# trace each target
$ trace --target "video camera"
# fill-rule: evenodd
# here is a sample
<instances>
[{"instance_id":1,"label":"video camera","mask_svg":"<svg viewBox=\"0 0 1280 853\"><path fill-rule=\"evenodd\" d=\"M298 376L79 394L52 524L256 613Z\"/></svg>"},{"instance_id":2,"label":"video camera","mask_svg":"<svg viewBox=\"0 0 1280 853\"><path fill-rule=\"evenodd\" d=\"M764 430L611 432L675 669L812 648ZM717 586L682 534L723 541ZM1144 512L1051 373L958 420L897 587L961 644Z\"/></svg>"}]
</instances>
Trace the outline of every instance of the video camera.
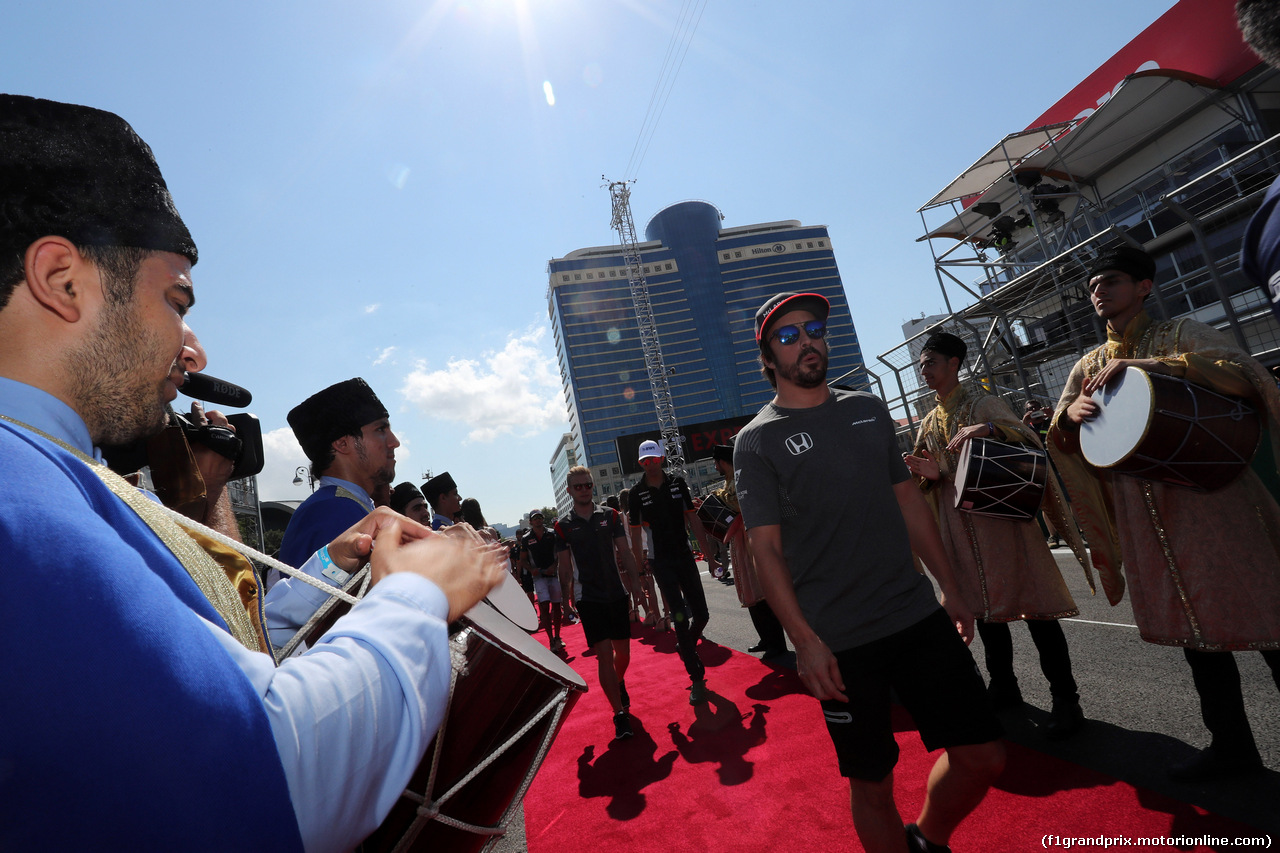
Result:
<instances>
[{"instance_id":1,"label":"video camera","mask_svg":"<svg viewBox=\"0 0 1280 853\"><path fill-rule=\"evenodd\" d=\"M233 429L210 424L200 425L193 423L187 415L178 412L169 406L168 425L179 427L190 444L203 446L234 462L234 468L228 480L237 480L260 473L264 465L261 426L256 416L249 413L237 413L226 416ZM180 391L184 395L209 403L238 407L248 406L252 400L250 392L238 386L202 373L188 373ZM147 439L141 439L129 444L103 448L103 456L109 467L120 474L131 474L150 464Z\"/></svg>"}]
</instances>

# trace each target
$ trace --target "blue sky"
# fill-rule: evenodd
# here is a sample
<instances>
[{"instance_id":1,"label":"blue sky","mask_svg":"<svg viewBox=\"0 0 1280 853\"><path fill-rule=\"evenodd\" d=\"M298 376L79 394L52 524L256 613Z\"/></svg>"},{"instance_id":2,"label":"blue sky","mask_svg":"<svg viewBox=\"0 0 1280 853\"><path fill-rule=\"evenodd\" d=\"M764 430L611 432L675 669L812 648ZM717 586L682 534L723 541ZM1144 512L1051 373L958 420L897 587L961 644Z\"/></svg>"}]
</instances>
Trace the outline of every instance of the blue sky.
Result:
<instances>
[{"instance_id":1,"label":"blue sky","mask_svg":"<svg viewBox=\"0 0 1280 853\"><path fill-rule=\"evenodd\" d=\"M566 424L545 301L547 261L581 247L616 243L601 175L623 178L681 15L702 12L643 162L629 174L637 229L670 203L698 197L716 203L730 226L785 219L828 226L867 360L901 342L900 323L943 306L916 209L1002 136L1024 127L1168 8L1171 0L1079 0L1054 5L978 0L966 3L754 2L719 0L386 0L382 2L11 2L7 6L3 90L96 106L122 114L151 145L201 253L195 274L199 304L189 319L210 353L209 373L249 387L266 437L268 461L259 485L264 500L305 497L290 481L303 459L284 418L294 404L332 382L363 375L383 398L402 442L396 481L447 469L494 523L514 524L530 507L553 503L547 462Z\"/></svg>"}]
</instances>

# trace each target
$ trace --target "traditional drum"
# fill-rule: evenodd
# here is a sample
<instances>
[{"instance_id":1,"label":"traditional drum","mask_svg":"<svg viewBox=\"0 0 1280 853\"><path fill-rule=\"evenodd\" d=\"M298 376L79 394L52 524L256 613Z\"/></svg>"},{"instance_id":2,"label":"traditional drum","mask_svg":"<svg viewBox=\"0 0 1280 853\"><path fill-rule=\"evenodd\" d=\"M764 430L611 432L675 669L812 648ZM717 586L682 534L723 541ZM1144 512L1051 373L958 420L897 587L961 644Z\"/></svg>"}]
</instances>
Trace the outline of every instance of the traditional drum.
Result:
<instances>
[{"instance_id":1,"label":"traditional drum","mask_svg":"<svg viewBox=\"0 0 1280 853\"><path fill-rule=\"evenodd\" d=\"M506 571L502 581L488 594L485 601L519 627L528 632L535 632L539 626L537 612L511 572ZM324 604L320 606L310 619L278 653L279 660L290 656L303 641L309 646L314 645L351 607L350 603L331 596ZM344 586L343 591L360 598L367 592L369 570L367 566L350 578Z\"/></svg>"},{"instance_id":2,"label":"traditional drum","mask_svg":"<svg viewBox=\"0 0 1280 853\"><path fill-rule=\"evenodd\" d=\"M736 533L735 522L739 527L742 523L737 512L731 510L716 494L710 494L703 498L697 509L698 516L708 534L722 542L726 541L732 536L731 529Z\"/></svg>"},{"instance_id":3,"label":"traditional drum","mask_svg":"<svg viewBox=\"0 0 1280 853\"><path fill-rule=\"evenodd\" d=\"M985 516L1022 520L1032 519L1040 508L1046 488L1048 466L1045 452L1033 446L1009 444L992 439L974 438L964 443L958 462L955 480L956 492L955 505L959 510Z\"/></svg>"},{"instance_id":4,"label":"traditional drum","mask_svg":"<svg viewBox=\"0 0 1280 853\"><path fill-rule=\"evenodd\" d=\"M1229 484L1247 467L1261 439L1261 423L1256 409L1244 399L1218 393L1171 376L1153 374L1131 366L1118 377L1091 396L1102 410L1096 418L1083 424L1080 433L1081 453L1093 466L1200 491L1211 491Z\"/></svg>"},{"instance_id":5,"label":"traditional drum","mask_svg":"<svg viewBox=\"0 0 1280 853\"><path fill-rule=\"evenodd\" d=\"M451 648L455 660L466 658L464 666L453 671L447 715L417 771L381 826L358 848L363 851L481 851L502 836L569 710L586 689L585 682L563 662L483 602L464 615L462 623L451 627Z\"/></svg>"}]
</instances>

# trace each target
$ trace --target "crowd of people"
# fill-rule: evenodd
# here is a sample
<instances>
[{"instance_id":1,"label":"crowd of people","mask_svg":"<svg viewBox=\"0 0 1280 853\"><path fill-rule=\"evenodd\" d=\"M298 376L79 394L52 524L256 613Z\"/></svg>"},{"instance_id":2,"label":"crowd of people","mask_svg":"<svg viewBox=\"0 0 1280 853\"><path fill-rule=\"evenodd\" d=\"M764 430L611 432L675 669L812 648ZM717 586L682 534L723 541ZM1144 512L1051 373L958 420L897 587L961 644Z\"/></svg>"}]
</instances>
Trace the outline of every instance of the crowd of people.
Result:
<instances>
[{"instance_id":1,"label":"crowd of people","mask_svg":"<svg viewBox=\"0 0 1280 853\"><path fill-rule=\"evenodd\" d=\"M287 415L317 486L291 518L278 555L297 571L264 588L251 562L223 542L237 538L224 487L232 469L224 455L172 439L189 484L161 501L103 465L101 449L164 433L178 389L207 359L185 317L194 304L197 251L149 148L120 116L87 107L3 94L0 106L0 544L14 584L0 629L14 650L1 664L0 849L349 850L379 826L417 767L444 714L452 663L447 629L512 573L531 598L552 651L564 651L563 626L579 619L619 741L633 735L626 678L635 623L673 629L692 705L708 702L707 671L699 651L710 616L693 544L717 572L717 553L685 480L666 471L661 443L640 445L641 478L615 501L596 504L589 468L568 471L569 511L550 523L538 509L515 542L503 540L448 473L394 487L396 439L386 406L360 377L337 383L302 400ZM1065 542L1093 588L1095 571L1112 605L1127 592L1144 641L1183 648L1212 742L1188 764L1168 769L1175 779L1209 781L1261 770L1233 652L1259 650L1280 687L1279 391L1272 375L1217 330L1191 320L1157 321L1145 312L1156 265L1141 249L1122 247L1095 257L1084 281L1108 339L1078 361L1052 411L1030 400L1022 416L965 376L967 345L953 334L931 334L920 355L921 378L937 397L908 454L901 454L890 409L873 394L828 387L827 299L805 291L772 294L754 315L761 373L776 395L714 460L725 481L716 497L742 521L721 534L736 590L771 657L794 647L797 675L817 700L849 790L853 828L867 851L940 851L980 804L1006 762L998 710L1023 703L1012 665L1013 622L1025 622L1053 698L1046 737L1082 736L1086 714L1061 621L1078 613L1046 538ZM1081 457L1081 437L1101 415L1097 394L1134 368L1251 401L1266 424L1264 450L1229 484L1212 492L1101 470ZM1053 464L1044 502L1023 519L975 515L957 502L959 458L983 441L1047 453ZM893 797L898 748L890 718L891 696L910 712L926 748L939 751L920 811L905 822ZM1273 207L1263 207L1246 246L1246 267L1275 274ZM366 591L343 615L317 623L334 592L365 578ZM225 416L192 407L197 425L231 431ZM967 644L980 635L989 678L984 681Z\"/></svg>"}]
</instances>

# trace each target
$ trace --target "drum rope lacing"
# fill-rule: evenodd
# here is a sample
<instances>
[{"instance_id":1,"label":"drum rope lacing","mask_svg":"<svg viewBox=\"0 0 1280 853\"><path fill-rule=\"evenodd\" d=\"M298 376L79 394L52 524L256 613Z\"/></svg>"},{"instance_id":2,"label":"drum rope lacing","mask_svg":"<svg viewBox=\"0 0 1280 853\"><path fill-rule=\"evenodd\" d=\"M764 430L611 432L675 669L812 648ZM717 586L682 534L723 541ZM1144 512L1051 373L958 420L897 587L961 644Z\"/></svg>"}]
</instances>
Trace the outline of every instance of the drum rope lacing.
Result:
<instances>
[{"instance_id":1,"label":"drum rope lacing","mask_svg":"<svg viewBox=\"0 0 1280 853\"><path fill-rule=\"evenodd\" d=\"M438 798L428 799L434 786L448 726L447 718L442 724L436 735L431 767L423 795L407 789L400 796L417 803L417 818L392 851L405 851L428 821L436 820L447 826L480 835L496 836L505 834L513 807L522 801L528 787L541 766L563 716L569 688L563 687L516 732ZM441 807L518 742L549 714L555 713L542 739L535 759L525 774L519 789L496 826L482 826L471 824L441 813ZM451 638L451 657L452 669L448 701L451 706L459 675L466 674L465 640L473 629L468 628Z\"/></svg>"}]
</instances>

